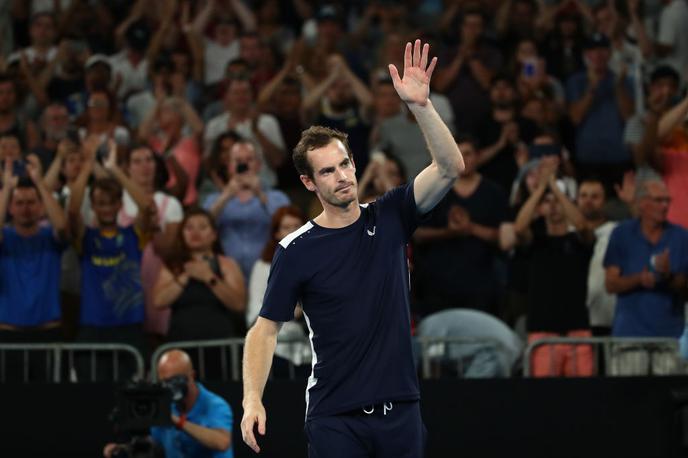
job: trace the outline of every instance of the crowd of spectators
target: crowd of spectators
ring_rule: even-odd
[[[680,337],[683,332],[688,266],[688,95],[688,2],[684,0],[421,0],[410,1],[222,0],[119,0],[110,2],[75,0],[0,0],[0,163],[3,167],[0,200],[0,342],[115,342],[131,344],[146,354],[160,342],[244,336],[259,311],[276,242],[321,211],[317,199],[302,186],[290,157],[302,130],[315,123],[346,132],[357,170],[361,203],[415,177],[431,160],[419,127],[396,94],[386,67],[391,62],[401,69],[405,42],[418,37],[432,44],[432,54],[440,57],[429,97],[460,146],[467,167],[448,194],[415,233],[409,249],[414,321],[453,308],[473,309],[496,317],[529,341],[548,336]],[[577,347],[573,360],[565,347],[534,354],[535,373],[560,373],[591,374],[594,366],[589,348]],[[279,347],[277,360],[309,365],[309,347]],[[281,332],[292,337],[305,337],[305,323],[297,306],[294,318]]]

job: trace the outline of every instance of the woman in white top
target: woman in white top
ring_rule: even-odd
[[[170,316],[169,309],[158,309],[153,306],[153,289],[162,266],[162,258],[173,246],[183,215],[183,210],[179,201],[174,197],[159,190],[156,169],[157,165],[153,151],[147,146],[133,148],[127,155],[124,168],[129,177],[148,194],[153,196],[157,209],[158,222],[160,230],[149,244],[144,249],[141,269],[146,308],[145,331],[160,336],[166,335]],[[138,209],[128,192],[123,192],[123,204],[118,217],[118,225],[125,226],[131,224],[137,216]]]
[[[279,208],[273,215],[271,223],[271,239],[267,241],[260,258],[254,265],[251,274],[249,284],[249,295],[246,313],[247,326],[251,327],[256,320],[262,307],[263,298],[265,293],[272,259],[279,241],[305,224],[305,217],[300,209],[292,205]],[[293,343],[278,343],[275,352],[275,356],[272,367],[272,374],[276,377],[306,377],[310,372],[311,348],[306,342],[306,335],[302,324],[303,314],[300,305],[296,304],[294,320],[284,323],[278,335],[278,340],[286,340],[293,341]]]

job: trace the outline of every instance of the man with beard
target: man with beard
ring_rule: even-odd
[[[609,238],[617,223],[612,221],[608,221],[604,211],[606,196],[604,184],[598,179],[589,178],[582,181],[579,186],[577,200],[577,206],[585,219],[590,229],[594,231],[596,239],[589,267],[587,286],[587,304],[591,329],[594,336],[605,336],[610,335],[614,314],[616,296],[607,292],[604,283],[604,273],[603,260],[609,242]]]
[[[300,302],[309,328],[313,355],[313,370],[307,386],[306,430],[310,457],[422,457],[424,452],[425,430],[420,416],[418,380],[412,358],[406,246],[423,215],[431,211],[447,192],[464,166],[459,149],[429,99],[429,82],[438,59],[428,60],[429,45],[417,40],[406,45],[403,80],[394,64],[388,67],[397,92],[414,114],[425,137],[433,162],[410,183],[394,189],[369,204],[359,205],[355,162],[344,133],[316,125],[304,131],[292,157],[305,187],[316,194],[324,209],[321,214],[280,241],[274,258],[260,316],[247,336],[244,354],[244,390],[242,430],[244,440],[256,453],[261,450],[254,435],[265,435],[266,413],[261,398],[270,370],[280,323],[293,320],[295,305]]]
[[[528,159],[527,145],[531,143],[536,133],[536,127],[533,122],[520,116],[517,109],[517,94],[513,81],[507,75],[496,75],[491,84],[489,94],[491,105],[490,114],[477,130],[480,150],[477,159],[477,166],[483,175],[500,185],[504,192],[509,193],[520,168]]]
[[[41,144],[32,151],[39,157],[44,170],[47,170],[55,156],[59,142],[67,137],[70,127],[69,114],[67,108],[63,105],[59,103],[52,103],[44,109],[40,120],[41,136]]]

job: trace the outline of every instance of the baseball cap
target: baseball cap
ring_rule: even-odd
[[[326,4],[321,7],[316,14],[316,18],[318,22],[329,21],[339,22],[338,23],[342,22],[342,18],[336,6],[330,4]]]
[[[611,44],[609,39],[606,35],[599,33],[594,33],[586,39],[584,47],[586,50],[598,48],[610,48]]]
[[[87,70],[93,66],[97,64],[103,64],[107,66],[111,69],[111,64],[107,55],[101,54],[92,54],[86,61],[84,67]]]

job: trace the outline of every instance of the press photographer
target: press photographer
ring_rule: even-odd
[[[171,419],[174,426],[158,426],[150,428],[150,438],[155,446],[163,449],[166,458],[233,458],[232,439],[231,435],[233,419],[232,409],[224,399],[208,390],[195,380],[195,373],[189,355],[182,350],[170,350],[162,355],[157,368],[159,381],[172,393]],[[116,458],[120,456],[132,456],[131,445],[109,443],[104,447],[103,455],[107,458]]]

